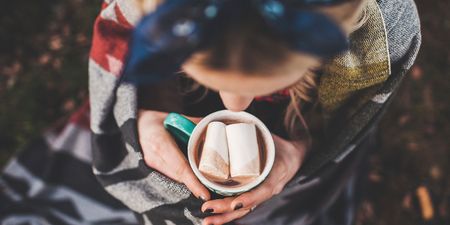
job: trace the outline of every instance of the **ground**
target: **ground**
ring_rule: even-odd
[[[402,84],[401,89],[380,125],[382,145],[375,152],[370,161],[369,185],[358,215],[358,224],[449,224],[450,200],[449,150],[450,144],[450,105],[448,91],[450,87],[449,70],[450,66],[449,44],[450,38],[450,18],[446,15],[450,5],[446,0],[422,0],[417,2],[422,23],[423,44],[415,65]],[[63,122],[87,97],[87,65],[92,26],[101,4],[100,0],[61,0],[33,1],[17,0],[3,2],[0,11],[0,165],[4,164],[11,155],[18,151],[30,140],[38,136],[47,128]],[[428,196],[431,196],[431,205],[426,205]]]

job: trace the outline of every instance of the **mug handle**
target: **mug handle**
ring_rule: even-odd
[[[190,137],[196,125],[196,124],[182,115],[177,113],[172,112],[168,114],[163,123],[165,128],[168,130],[171,135],[182,142],[182,143],[187,145]]]

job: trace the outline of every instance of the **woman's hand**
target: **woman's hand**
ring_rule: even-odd
[[[187,160],[178,147],[175,141],[167,131],[163,125],[163,121],[169,113],[149,110],[139,110],[137,122],[139,139],[142,149],[145,163],[150,167],[155,169],[174,180],[181,183],[185,184],[190,191],[198,198],[200,198],[205,201],[210,199],[210,195],[208,191],[200,182],[196,177],[191,169]],[[186,117],[194,122],[198,122],[201,118]]]
[[[208,225],[212,224],[217,225],[223,224],[239,218],[250,212],[253,208],[277,194],[281,192],[284,187],[294,176],[300,167],[305,157],[306,151],[306,143],[300,142],[296,142],[294,143],[272,134],[275,144],[276,152],[275,161],[272,170],[266,180],[259,187],[235,197],[227,197],[223,199],[212,200],[205,202],[202,206],[202,212],[211,212],[219,214],[207,217],[203,221],[203,225]]]

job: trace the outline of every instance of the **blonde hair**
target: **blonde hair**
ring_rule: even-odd
[[[289,56],[290,52],[288,48],[284,45],[261,25],[262,21],[256,14],[254,16],[250,15],[248,20],[243,21],[243,26],[235,26],[223,27],[224,35],[219,37],[214,43],[220,43],[203,52],[210,57],[204,57],[203,61],[199,63],[208,68],[219,70],[230,69],[236,69],[242,72],[250,74],[272,74],[275,70],[279,73],[288,66],[295,66],[283,63]],[[307,124],[302,115],[300,105],[305,102],[314,102],[316,99],[316,91],[318,83],[318,76],[312,71],[308,71],[294,85],[290,86],[288,90],[291,100],[285,111],[284,121],[284,125],[289,136],[292,140],[300,139],[299,133],[302,129],[307,136],[308,145],[312,145],[312,139]],[[352,0],[347,3],[343,3],[344,7],[338,6],[327,6],[319,7],[312,9],[322,12],[337,22],[343,24],[344,31],[349,34],[363,26],[367,19],[366,6],[368,0]],[[138,0],[141,4],[141,9],[143,13],[147,13],[155,9],[163,0]],[[185,93],[199,89],[202,85],[192,80],[192,84]],[[208,90],[205,86],[204,92],[202,96],[206,96]]]
[[[318,79],[317,74],[310,70],[304,74],[300,80],[288,89],[291,100],[290,103],[286,109],[284,120],[284,125],[286,128],[288,133],[292,139],[296,139],[301,138],[298,136],[299,132],[295,129],[298,127],[296,122],[300,122],[307,136],[308,145],[312,145],[312,138],[307,124],[301,112],[300,106],[302,102],[313,102],[317,96],[316,90],[318,83]],[[367,0],[357,0],[352,2],[355,4],[352,8],[356,8],[355,13],[345,22],[349,24],[346,31],[348,35],[362,27],[368,19],[367,8]]]

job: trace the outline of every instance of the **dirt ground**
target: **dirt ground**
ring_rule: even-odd
[[[450,145],[450,78],[450,58],[449,51],[450,33],[449,0],[416,0],[422,23],[423,44],[415,65],[403,83],[400,91],[380,125],[382,145],[370,159],[369,183],[362,206],[359,210],[357,224],[377,225],[390,224],[396,225],[411,224],[450,224],[450,177],[449,173]],[[9,157],[47,128],[63,121],[87,98],[87,64],[92,25],[101,4],[100,0],[61,0],[33,1],[18,0],[3,2],[0,9],[0,165],[4,164]]]
[[[450,85],[449,75],[450,63],[449,47],[450,35],[450,19],[446,13],[450,6],[448,1],[431,0],[433,1],[416,1],[421,19],[423,40],[422,47],[415,65],[403,83],[400,91],[381,124],[381,134],[382,146],[371,159],[370,186],[367,197],[359,214],[359,224],[449,224],[450,184],[450,166],[449,162],[450,156],[450,95],[449,91]],[[424,193],[429,193],[432,204],[433,217],[429,219],[422,213],[426,208],[426,198]]]

